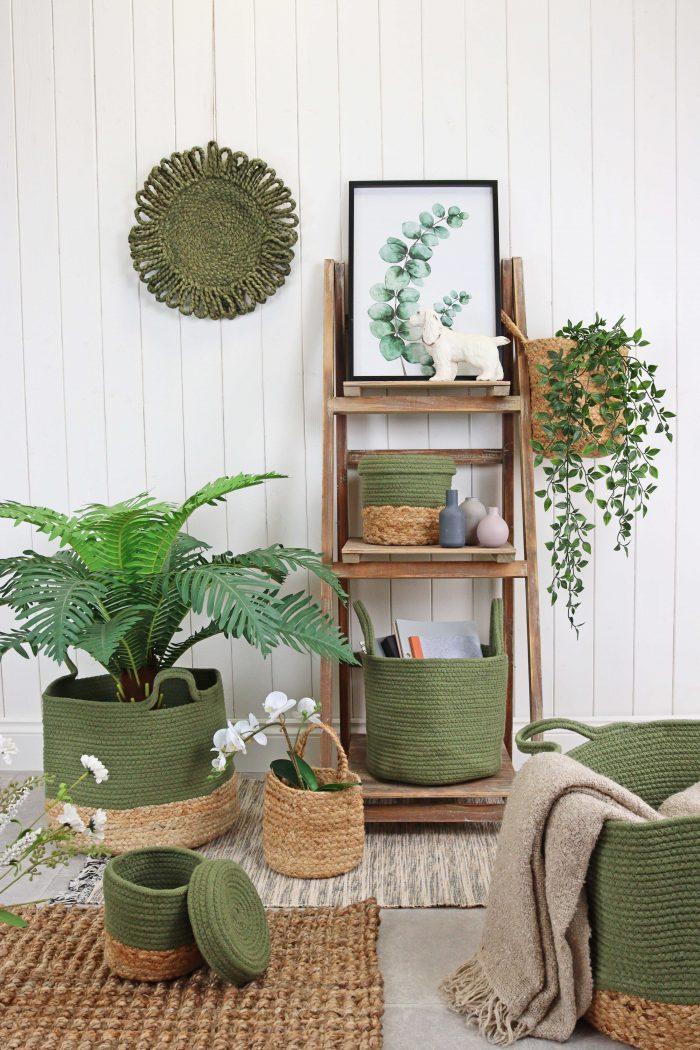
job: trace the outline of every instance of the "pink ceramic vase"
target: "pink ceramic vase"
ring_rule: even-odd
[[[487,515],[480,521],[477,527],[477,536],[480,546],[487,548],[501,547],[507,543],[509,535],[509,526],[502,517],[497,507],[489,507]]]

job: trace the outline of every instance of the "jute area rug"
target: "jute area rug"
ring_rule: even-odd
[[[0,925],[0,1046],[5,1050],[144,1050],[303,1050],[369,1050],[380,1047],[383,988],[375,950],[379,920],[377,904],[370,901],[340,909],[279,910],[269,914],[272,946],[271,962],[264,976],[240,990],[224,982],[206,967],[178,980],[150,984],[128,981],[111,975],[102,958],[103,909],[57,906],[23,910],[30,923],[24,931]]]
[[[267,867],[263,857],[262,834],[263,781],[242,780],[240,784],[241,814],[230,831],[200,849],[207,857],[233,859],[245,869],[267,907],[341,906],[375,898],[381,908],[470,907],[486,905],[499,825],[492,823],[470,823],[446,825],[379,824],[367,826],[365,857],[357,868],[344,875],[328,879],[310,880],[296,879],[278,874]],[[68,892],[57,899],[69,904],[101,903],[103,862],[91,859],[71,883]]]

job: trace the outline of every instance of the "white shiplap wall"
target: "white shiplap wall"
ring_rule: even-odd
[[[700,3],[690,0],[230,0],[0,0],[0,294],[3,298],[1,495],[68,509],[90,501],[115,501],[145,488],[174,500],[220,473],[275,468],[293,477],[200,513],[193,530],[219,547],[243,548],[276,540],[318,547],[320,536],[320,399],[322,259],[347,256],[347,182],[353,178],[498,178],[502,253],[524,256],[530,334],[548,335],[568,316],[590,318],[595,309],[645,326],[671,406],[678,409],[677,441],[660,456],[661,481],[650,515],[638,528],[631,558],[612,553],[611,535],[599,525],[584,599],[585,629],[577,642],[558,607],[552,612],[543,589],[548,567],[542,551],[542,627],[545,711],[604,720],[620,716],[699,715],[694,655],[699,632],[697,539],[700,364],[694,345],[700,268]],[[280,293],[252,316],[221,324],[188,319],[154,302],[131,270],[127,241],[136,190],[159,157],[210,139],[268,159],[292,188],[301,213],[301,236],[291,278]],[[196,659],[222,668],[229,702],[244,713],[273,685],[298,696],[313,690],[317,677],[311,659],[283,650],[266,662],[243,644],[211,639]],[[487,617],[490,583],[360,583],[381,630],[398,614]],[[498,442],[498,424],[486,418],[461,421],[405,417],[352,422],[351,446],[491,445]],[[28,763],[37,753],[41,687],[55,670],[10,656],[2,664],[2,723],[23,744]],[[527,706],[522,607],[518,609],[516,717],[525,721]],[[491,469],[462,474],[460,484],[496,501],[498,473]],[[1,553],[43,542],[5,525],[0,530]],[[538,510],[542,544],[547,519]]]

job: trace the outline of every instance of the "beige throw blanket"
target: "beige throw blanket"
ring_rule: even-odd
[[[563,754],[545,753],[531,758],[516,777],[503,819],[480,950],[441,986],[452,1008],[466,1016],[492,1044],[508,1045],[528,1035],[562,1042],[569,1038],[577,1022],[591,1003],[593,987],[590,957],[585,879],[590,858],[606,819],[638,821],[660,819],[658,814],[634,794]]]

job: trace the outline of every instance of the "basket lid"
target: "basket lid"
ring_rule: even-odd
[[[190,879],[187,897],[188,912],[197,945],[206,962],[220,976],[238,986],[257,978],[268,966],[270,955],[270,938],[264,907],[250,879],[241,867],[232,860],[205,860],[195,868]]]
[[[402,454],[396,455],[380,453],[380,454],[363,456],[360,460],[358,466],[358,473],[363,476],[388,473],[395,474],[407,473],[412,475],[440,473],[454,475],[456,471],[456,465],[452,457],[440,455],[420,455]]]

